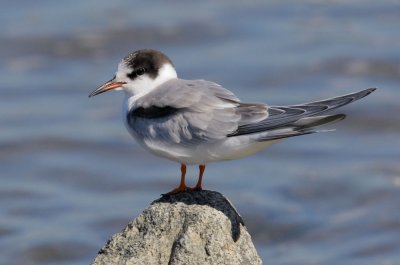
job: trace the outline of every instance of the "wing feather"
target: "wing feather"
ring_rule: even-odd
[[[269,106],[259,103],[243,103],[230,91],[213,82],[201,80],[190,80],[174,79],[163,84],[154,90],[142,96],[135,101],[133,109],[127,115],[128,128],[140,139],[155,146],[160,145],[165,149],[178,143],[183,147],[193,147],[205,142],[209,144],[226,138],[252,134],[257,141],[267,141],[316,132],[316,127],[343,119],[343,114],[324,116],[317,116],[323,113],[340,107],[362,98],[373,92],[373,88],[354,93],[329,99],[302,104],[285,106]]]
[[[272,106],[267,109],[269,114],[267,118],[257,123],[250,123],[239,126],[235,132],[229,135],[229,137],[262,132],[284,127],[296,127],[295,122],[306,117],[311,117],[340,107],[367,96],[375,90],[373,87],[362,91],[325,100],[296,105],[282,106]]]
[[[179,143],[182,145],[198,145],[199,143],[207,141],[209,143],[226,138],[226,135],[232,133],[237,130],[241,115],[236,109],[239,105],[239,100],[234,94],[215,83],[202,80],[189,80],[175,79],[165,83],[156,89],[143,96],[136,100],[134,108],[127,115],[128,129],[133,130],[135,134],[145,141],[149,141],[166,143]],[[144,115],[141,116],[135,115],[135,110],[140,108],[156,110],[160,113],[165,114],[170,114],[150,119]],[[155,115],[146,113],[150,118]]]

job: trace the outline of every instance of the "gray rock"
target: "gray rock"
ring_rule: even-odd
[[[212,191],[202,191],[200,192],[181,193],[174,195],[166,195],[152,203],[141,215],[131,222],[121,233],[115,234],[99,252],[93,264],[98,265],[122,264],[181,265],[227,264],[232,265],[238,264],[249,265],[262,263],[240,216],[232,205],[222,194]]]

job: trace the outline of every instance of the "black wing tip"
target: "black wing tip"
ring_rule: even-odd
[[[348,95],[343,96],[345,97],[347,96],[351,96],[354,98],[348,103],[352,103],[350,102],[355,101],[365,97],[369,95],[374,92],[374,91],[378,89],[376,88],[367,88],[369,89],[362,90],[358,92],[353,93]]]
[[[336,114],[332,116],[335,117],[335,121],[339,121],[343,120],[348,116],[346,114],[340,113],[341,114]]]
[[[368,95],[377,90],[377,88],[373,87],[375,88],[369,88],[365,90],[366,94],[367,95]]]

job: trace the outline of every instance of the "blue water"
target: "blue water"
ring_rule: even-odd
[[[180,77],[187,79],[202,78],[215,81],[232,90],[244,101],[260,101],[276,105],[300,103],[348,93],[370,87],[379,87],[378,91],[366,98],[342,109],[349,117],[335,127],[337,131],[290,139],[256,155],[242,160],[211,164],[207,167],[204,187],[225,194],[241,213],[265,264],[297,265],[302,264],[400,264],[400,89],[400,4],[396,1],[301,1],[229,2],[203,1],[196,3],[189,1],[91,1],[17,1],[2,3],[0,15],[0,264],[88,264],[111,235],[119,231],[162,193],[171,189],[178,183],[179,168],[177,164],[154,157],[143,150],[132,140],[122,124],[121,111],[122,94],[115,92],[88,99],[87,94],[112,76],[120,59],[133,50],[148,47],[164,51],[174,62]],[[195,167],[189,169],[189,182],[194,185],[196,172]]]

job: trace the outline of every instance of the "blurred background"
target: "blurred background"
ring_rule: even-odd
[[[88,94],[115,74],[117,63],[130,52],[142,48],[154,48],[165,52],[174,62],[180,77],[187,79],[207,79],[219,83],[233,91],[244,101],[266,102],[272,105],[296,104],[352,92],[370,87],[380,88],[373,94],[342,109],[349,117],[335,126],[334,132],[292,138],[256,155],[242,160],[211,164],[206,169],[204,188],[221,192],[228,197],[241,213],[265,264],[297,265],[302,264],[400,264],[400,89],[400,5],[398,1],[316,1],[312,0],[256,1],[151,1],[2,1],[0,18],[0,264],[89,264],[109,237],[120,230],[161,194],[175,187],[179,180],[179,165],[150,155],[135,143],[124,127],[121,114],[123,93],[112,92],[89,99]],[[197,177],[197,167],[190,167],[189,183],[194,184]]]

